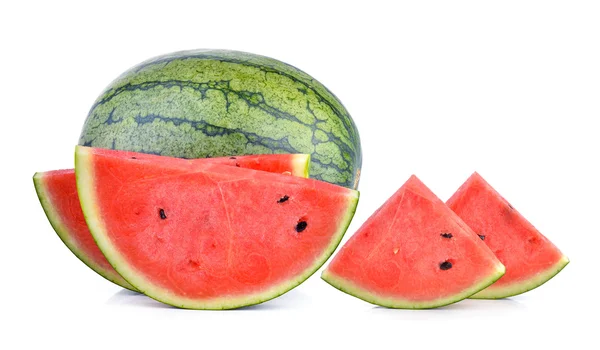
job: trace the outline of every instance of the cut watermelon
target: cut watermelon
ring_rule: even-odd
[[[76,186],[75,174],[73,169],[38,173],[34,174],[34,184],[41,204],[51,224],[64,244],[84,263],[103,277],[127,289],[135,290],[135,288],[125,281],[112,267],[99,249],[87,227],[80,204]],[[279,173],[291,174],[304,177],[308,177],[309,155],[297,154],[259,155],[247,156],[189,160],[129,152],[95,149],[97,153],[107,156],[153,163],[175,168],[192,169],[206,163],[222,164]]]
[[[112,266],[132,285],[154,299],[182,308],[225,309],[260,303],[282,294],[300,284],[322,265],[338,245],[353,216],[358,199],[358,192],[321,181],[206,163],[192,173],[156,164],[106,156],[88,148],[78,148],[76,154],[76,176],[81,204],[87,223],[96,242]]]
[[[201,166],[205,163],[226,165],[269,172],[287,175],[291,175],[305,178],[309,176],[310,155],[306,154],[270,154],[239,156],[235,156],[212,158],[186,159],[126,151],[119,151],[110,149],[94,148],[94,154],[119,158],[136,160],[141,163],[146,161],[171,167],[192,167]],[[85,146],[79,146],[81,149]]]
[[[373,214],[342,248],[324,272],[322,278],[337,289],[374,304],[395,308],[432,308],[460,301],[486,287],[503,275],[504,267],[472,230],[422,183],[413,175],[406,183]]]
[[[132,290],[136,290],[120,276],[110,265],[97,246],[87,227],[80,205],[76,187],[75,174],[73,169],[36,173],[34,177],[34,184],[41,204],[49,221],[59,237],[72,253],[90,268],[105,278],[123,287]]]
[[[506,274],[491,286],[472,296],[472,298],[492,299],[508,297],[523,293],[541,285],[553,277],[567,265],[569,260],[562,252],[545,237],[477,173],[474,173],[457,191],[447,202],[448,206],[471,227],[492,250],[499,259],[506,267]]]

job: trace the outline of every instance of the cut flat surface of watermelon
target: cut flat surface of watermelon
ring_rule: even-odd
[[[300,284],[320,267],[337,247],[353,216],[358,199],[357,191],[315,180],[206,163],[192,173],[152,163],[106,156],[89,148],[79,147],[76,152],[76,175],[81,204],[89,228],[99,247],[113,267],[132,285],[152,298],[178,307],[200,309],[227,309],[260,303],[280,295]]]
[[[39,172],[34,175],[34,183],[38,197],[49,221],[59,237],[68,248],[76,256],[90,268],[105,278],[123,287],[132,290],[136,290],[116,272],[101,252],[88,229],[80,204],[77,192],[75,174],[74,169]],[[161,164],[166,167],[172,167],[191,170],[199,164],[208,163],[220,164],[298,176],[307,177],[310,159],[309,155],[297,154],[260,155],[234,157],[211,158],[190,160],[130,152],[96,149],[97,153],[106,156]]]
[[[323,279],[339,290],[374,304],[394,308],[432,308],[460,301],[486,287],[503,275],[504,267],[473,231],[419,180],[414,175],[373,214],[339,251],[322,275]]]
[[[472,296],[472,298],[490,299],[503,298],[520,294],[535,288],[541,285],[553,277],[567,265],[569,260],[553,243],[544,236],[507,201],[477,173],[474,173],[457,191],[447,202],[448,206],[472,228],[491,249],[499,259],[506,267],[506,274],[491,286]]]

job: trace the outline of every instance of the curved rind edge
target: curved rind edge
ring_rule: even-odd
[[[148,296],[156,300],[179,308],[194,309],[208,309],[213,310],[230,309],[259,304],[277,297],[298,286],[316,272],[328,259],[333,253],[341,241],[354,215],[359,197],[358,191],[350,190],[352,194],[349,198],[347,211],[340,223],[339,229],[333,237],[329,245],[315,263],[296,278],[273,287],[265,291],[251,295],[218,298],[200,301],[192,299],[180,297],[152,284],[143,275],[132,268],[114,246],[108,237],[97,206],[94,191],[94,183],[91,154],[78,147],[76,153],[77,184],[83,212],[91,232],[99,247],[111,264],[120,275],[132,285]]]
[[[356,285],[352,282],[336,275],[332,273],[327,269],[323,271],[321,278],[326,282],[335,288],[347,294],[367,302],[377,305],[389,308],[406,309],[427,309],[440,307],[455,303],[465,299],[474,294],[484,289],[495,282],[505,274],[505,266],[499,263],[496,267],[496,269],[478,283],[466,289],[462,292],[448,297],[429,301],[418,301],[418,302],[402,299],[378,296]]]
[[[47,192],[46,187],[43,181],[43,173],[36,172],[33,177],[34,186],[39,200],[48,220],[62,242],[78,259],[95,272],[97,273],[105,279],[121,287],[137,292],[137,290],[127,282],[119,275],[110,271],[107,271],[88,258],[88,257],[71,239],[67,229],[62,221],[60,216],[55,210],[49,198],[51,198]]]
[[[558,274],[570,261],[565,255],[562,255],[561,259],[551,267],[531,278],[524,281],[501,287],[495,288],[492,286],[473,295],[469,298],[476,299],[500,299],[518,295],[534,289],[544,284]]]
[[[292,175],[299,177],[308,178],[310,173],[310,161],[311,159],[310,154],[294,154],[292,157]]]

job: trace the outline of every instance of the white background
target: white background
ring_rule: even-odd
[[[170,0],[162,2],[2,2],[0,9],[1,64],[0,141],[3,154],[0,188],[1,348],[196,348],[354,348],[375,349],[528,348],[598,349],[598,300],[600,185],[598,120],[600,113],[600,6],[595,1],[459,1],[388,3],[369,0],[358,4],[314,2],[181,2]],[[242,50],[270,56],[299,67],[327,85],[343,102],[359,126],[364,155],[360,204],[346,240],[372,212],[414,172],[444,200],[476,169],[570,257],[571,263],[555,279],[525,295],[498,301],[466,301],[437,310],[419,311],[381,309],[339,292],[315,276],[293,291],[271,302],[241,310],[212,312],[178,310],[125,291],[102,279],[77,260],[57,238],[38,204],[31,178],[35,171],[72,167],[72,152],[87,112],[97,95],[115,76],[144,59],[171,51],[197,48],[221,48]]]

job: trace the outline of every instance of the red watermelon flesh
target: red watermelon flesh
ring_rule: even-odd
[[[51,224],[65,245],[84,263],[103,277],[127,289],[136,290],[128,283],[113,269],[96,244],[87,226],[80,204],[76,186],[75,171],[72,169],[35,173],[34,178],[34,184],[43,208]],[[277,173],[293,174],[299,176],[308,177],[309,155],[297,154],[258,155],[189,160],[130,152],[99,149],[93,151],[111,157],[135,160],[141,162],[150,162],[167,166],[191,170],[200,165],[207,163],[220,164],[267,171]]]
[[[448,206],[472,228],[491,249],[499,259],[506,266],[506,274],[491,286],[472,296],[472,298],[494,299],[517,295],[537,287],[549,280],[564,268],[569,262],[568,258],[553,244],[545,237],[477,173],[474,173],[457,191],[447,202]]]
[[[178,307],[204,309],[225,309],[260,303],[282,294],[301,283],[319,268],[335,249],[351,220],[358,200],[358,192],[315,180],[206,163],[191,172],[167,167],[151,162],[140,162],[107,156],[88,148],[78,148],[76,155],[77,182],[82,208],[92,235],[111,265],[131,284],[152,298]]]
[[[287,175],[303,177],[308,177],[310,159],[310,155],[306,154],[270,154],[239,156],[221,157],[217,158],[185,159],[126,151],[120,151],[108,149],[95,148],[94,153],[99,155],[130,159],[141,161],[149,161],[158,164],[164,164],[171,167],[175,164],[179,166],[186,163],[188,164],[183,166],[193,166],[207,162],[245,168]]]
[[[459,301],[490,285],[504,273],[504,267],[471,229],[463,222],[416,177],[412,176],[406,183],[373,214],[339,251],[321,277],[336,288],[351,295],[378,305],[395,308],[432,308]]]

